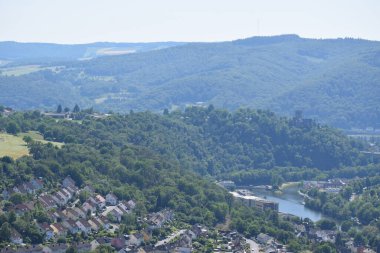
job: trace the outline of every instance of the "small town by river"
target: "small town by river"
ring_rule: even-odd
[[[272,201],[279,203],[279,212],[295,215],[302,218],[308,218],[315,222],[319,220],[324,216],[319,212],[308,208],[303,205],[304,198],[298,192],[300,187],[296,185],[292,185],[282,189],[282,193],[278,193],[270,191],[264,189],[260,189],[254,188],[249,190],[256,196],[261,197],[266,199]]]

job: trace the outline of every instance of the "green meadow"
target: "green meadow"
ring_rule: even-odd
[[[44,143],[44,144],[48,143],[52,143],[54,145],[58,147],[62,147],[63,143],[57,142],[46,141],[41,134],[35,131],[30,131],[25,133],[21,133],[17,135],[13,135],[4,133],[0,133],[0,157],[7,156],[9,156],[15,159],[16,159],[25,155],[29,155],[29,152],[26,144],[24,140],[22,139],[26,136],[30,136],[34,141],[38,141]]]

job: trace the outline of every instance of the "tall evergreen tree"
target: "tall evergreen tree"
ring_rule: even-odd
[[[59,104],[57,108],[57,112],[56,110],[57,113],[62,113],[62,106]]]
[[[73,112],[76,113],[80,112],[80,109],[78,105],[76,104],[74,108],[73,107]]]

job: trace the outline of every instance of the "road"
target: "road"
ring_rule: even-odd
[[[250,245],[251,253],[259,253],[259,243],[258,245],[255,241],[248,239],[246,239],[246,242]]]
[[[174,239],[176,237],[183,234],[183,233],[187,230],[184,229],[180,230],[174,233],[168,237],[163,240],[160,241],[155,244],[155,248],[156,247],[167,244],[168,243]]]

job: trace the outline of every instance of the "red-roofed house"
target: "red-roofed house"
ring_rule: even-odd
[[[106,204],[106,201],[104,197],[98,194],[98,195],[95,196],[95,198],[97,205],[100,209],[104,208]]]
[[[49,226],[52,228],[54,233],[57,237],[66,236],[67,232],[67,229],[61,224],[59,223],[55,223]]]

